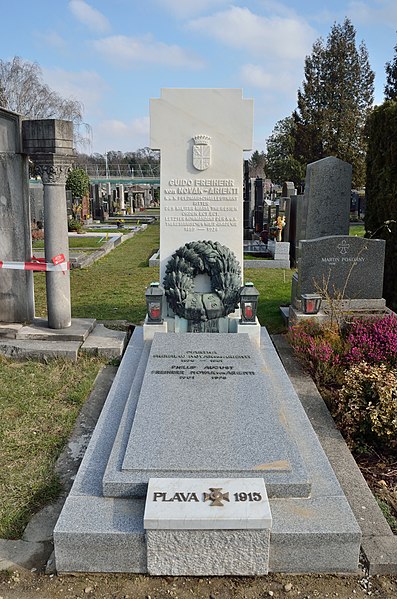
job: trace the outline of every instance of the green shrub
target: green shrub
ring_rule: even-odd
[[[339,394],[339,403],[335,416],[339,427],[351,446],[363,445],[373,441],[378,444],[388,446],[392,445],[397,446],[397,369],[388,369],[387,364],[378,364],[372,365],[362,362],[345,371],[345,380]]]
[[[75,232],[80,233],[83,229],[83,224],[81,221],[74,219],[70,219],[68,222],[68,231],[71,232]]]

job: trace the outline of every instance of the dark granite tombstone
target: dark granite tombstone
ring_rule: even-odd
[[[367,239],[350,236],[329,236],[318,239],[302,241],[298,271],[298,276],[296,293],[298,298],[304,293],[312,293],[320,290],[326,290],[330,297],[334,297],[342,299],[382,299],[384,257],[385,251],[385,241],[377,239]]]

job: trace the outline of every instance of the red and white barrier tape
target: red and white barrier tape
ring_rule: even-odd
[[[53,257],[51,262],[46,262],[44,258],[37,258],[33,256],[31,261],[26,262],[6,261],[0,261],[0,268],[5,269],[23,270],[42,271],[59,271],[64,272],[70,269],[70,262],[65,260],[64,254],[60,254],[54,257]]]

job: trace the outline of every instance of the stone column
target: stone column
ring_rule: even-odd
[[[36,173],[41,177],[44,188],[45,255],[46,262],[51,263],[53,258],[61,253],[65,256],[65,260],[69,261],[67,215],[65,185],[67,175],[71,167],[73,158],[73,127],[71,122],[55,120],[38,120],[36,121],[24,121],[23,128],[24,150],[29,154],[35,165]],[[65,328],[71,326],[70,271],[46,272],[46,285],[48,324],[49,328],[58,329]]]

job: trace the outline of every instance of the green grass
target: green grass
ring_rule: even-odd
[[[118,233],[126,234],[131,232],[131,229],[125,228],[106,227],[100,228],[90,227],[88,228],[84,228],[83,232],[92,233],[100,233],[105,235],[107,233],[116,234],[114,233],[120,234]]]
[[[386,501],[376,496],[376,494],[375,493],[375,498],[386,520],[394,534],[397,535],[397,520],[393,514],[392,513],[391,508]]]
[[[350,226],[349,231],[349,235],[361,237],[364,237],[365,233],[365,229],[364,225],[356,225],[354,226]]]
[[[110,253],[93,264],[89,269],[71,270],[71,294],[72,316],[78,318],[86,317],[101,320],[123,319],[133,323],[139,323],[143,321],[146,312],[145,291],[148,285],[154,280],[158,280],[159,272],[157,267],[148,267],[148,260],[159,246],[159,226],[157,222],[117,247]],[[37,316],[46,316],[45,286],[45,273],[34,273],[36,312]]]
[[[106,240],[106,234],[104,234],[103,238],[99,237],[69,237],[68,240],[69,245],[69,249],[82,248],[82,249],[87,248],[94,249],[101,246]],[[39,249],[44,248],[44,240],[34,240],[32,244],[33,249]]]
[[[283,269],[263,268],[253,269],[246,268],[244,271],[244,280],[253,282],[260,294],[258,308],[258,318],[262,326],[266,326],[270,334],[280,333],[286,330],[280,311],[280,305],[289,305],[291,297],[291,284],[292,276],[295,271],[292,269]]]
[[[50,360],[47,364],[31,361],[17,362],[0,356],[0,538],[18,538],[33,513],[58,495],[60,490],[59,480],[54,472],[54,463],[67,440],[73,427],[76,417],[90,390],[103,360],[82,356],[77,363],[67,360]]]

